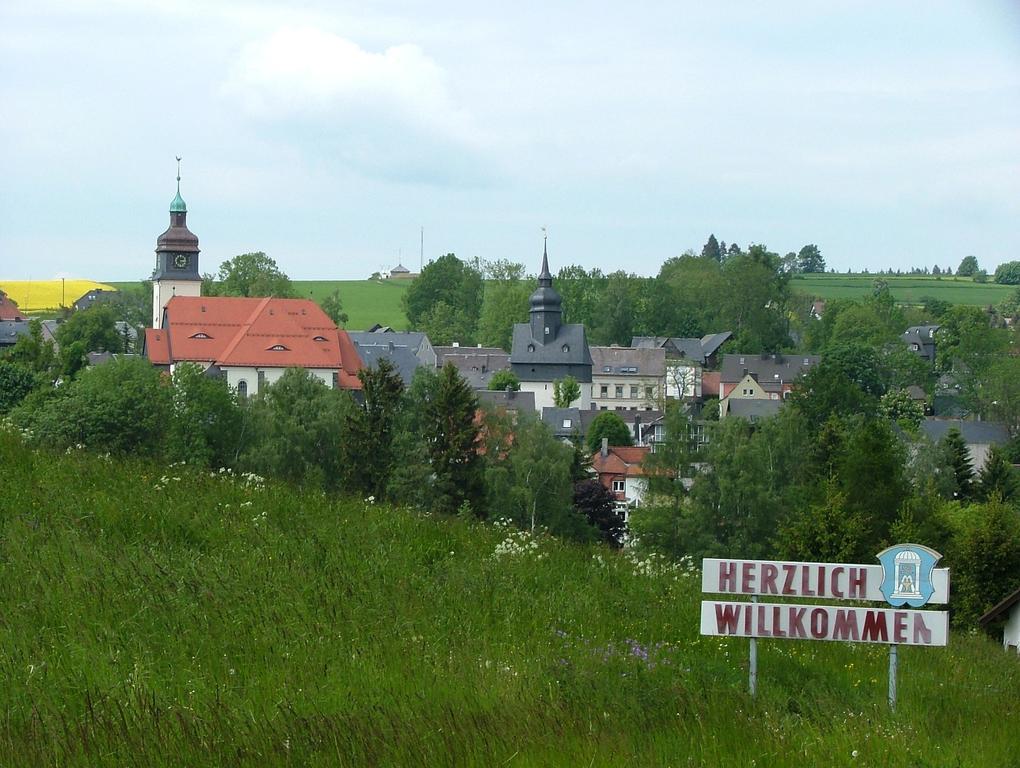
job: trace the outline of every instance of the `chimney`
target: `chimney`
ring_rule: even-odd
[[[604,460],[608,455],[608,437],[603,437],[601,441],[601,456]]]
[[[394,342],[389,340],[388,344],[389,350],[390,352],[394,351],[395,347]]]
[[[642,433],[641,428],[642,424],[640,415],[636,415],[634,419],[634,432],[636,441],[638,445],[642,445]]]

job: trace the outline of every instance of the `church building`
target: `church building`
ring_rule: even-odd
[[[547,248],[544,248],[542,266],[537,288],[530,298],[530,319],[528,323],[515,324],[513,330],[510,363],[511,370],[521,382],[521,391],[534,393],[536,408],[540,414],[543,408],[554,406],[554,382],[570,375],[580,384],[580,397],[569,405],[585,408],[592,402],[592,361],[583,324],[562,324],[562,298],[552,286],[553,279],[548,266]]]
[[[198,239],[186,226],[186,205],[180,194],[180,177],[178,169],[178,190],[170,208],[170,227],[157,240],[155,271],[152,277],[153,288],[152,327],[146,330],[144,352],[153,364],[171,373],[178,362],[196,363],[211,375],[225,376],[229,386],[242,396],[251,396],[280,378],[288,367],[302,367],[333,388],[358,390],[362,387],[357,375],[362,363],[346,331],[340,330],[315,302],[310,300],[267,297],[202,297]]]

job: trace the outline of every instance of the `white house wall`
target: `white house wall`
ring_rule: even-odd
[[[535,397],[535,406],[538,413],[542,413],[543,408],[555,407],[554,392],[554,382],[521,382],[520,391],[533,393]],[[593,384],[579,382],[581,396],[568,405],[577,408],[586,409],[591,401]]]
[[[1006,649],[1013,647],[1020,655],[1020,602],[1012,607],[1010,614],[1004,629],[1003,644]]]
[[[287,369],[283,368],[225,367],[228,386],[235,391],[242,380],[246,383],[248,396],[253,396],[259,392],[259,373],[262,371],[264,384],[270,385],[279,380]],[[333,387],[334,369],[306,369],[308,373],[319,379],[328,386]]]

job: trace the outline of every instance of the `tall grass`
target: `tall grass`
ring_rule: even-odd
[[[504,527],[424,515],[195,469],[28,450],[11,434],[0,438],[0,752],[1,765],[285,765],[572,766],[739,765],[1008,766],[1020,763],[1020,662],[983,637],[954,635],[947,649],[901,648],[900,709],[892,715],[885,704],[886,649],[860,645],[784,641],[760,642],[760,697],[745,694],[747,642],[697,635],[700,580],[693,569],[514,532]]]

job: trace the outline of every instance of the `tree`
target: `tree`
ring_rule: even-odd
[[[107,304],[98,304],[73,314],[56,328],[55,338],[59,349],[58,366],[63,377],[70,378],[87,365],[87,352],[114,352],[121,353],[126,351],[125,341],[116,326],[116,316],[112,307]]]
[[[486,517],[483,506],[484,488],[482,482],[483,469],[478,450],[479,427],[475,419],[478,404],[476,396],[451,363],[447,363],[436,375],[415,380],[412,390],[412,408],[418,412],[418,437],[422,440],[432,474],[431,489],[431,505],[434,510],[451,514],[456,512],[466,504],[477,517]]]
[[[18,338],[14,346],[6,354],[4,358],[10,362],[17,363],[37,374],[44,375],[52,379],[56,360],[56,354],[53,342],[43,338],[41,320],[34,318],[29,322],[29,333]]]
[[[239,255],[221,263],[215,284],[203,285],[203,295],[287,298],[295,295],[289,278],[278,267],[275,261],[263,252],[254,252]]]
[[[594,452],[600,449],[603,438],[608,438],[609,446],[630,446],[633,442],[630,430],[622,418],[612,411],[602,411],[595,418],[588,429],[587,442],[590,451]]]
[[[585,517],[590,524],[599,531],[601,539],[614,548],[621,547],[626,535],[626,524],[623,517],[617,509],[614,495],[599,480],[591,478],[579,481],[574,484],[573,503],[577,512]]]
[[[971,254],[963,258],[957,270],[957,275],[968,277],[974,275],[979,269],[977,258]]]
[[[1013,507],[998,499],[967,507],[967,514],[960,516],[957,529],[946,552],[946,561],[953,564],[952,605],[954,621],[964,626],[975,626],[980,616],[1020,585],[1020,518]]]
[[[980,386],[978,390],[982,412],[991,418],[1006,423],[1014,434],[1020,433],[1020,358],[1011,356],[1001,356],[984,371],[979,382]]]
[[[877,354],[873,348],[858,343],[835,346],[823,357],[820,363],[809,370],[793,388],[792,403],[817,427],[833,415],[873,414],[876,410],[879,397],[885,392]]]
[[[802,247],[798,255],[800,271],[804,273],[825,273],[825,262],[817,245],[813,244],[809,244]]]
[[[905,389],[888,390],[880,399],[879,406],[879,413],[888,420],[898,424],[909,432],[916,432],[924,418],[924,410],[920,403],[914,400]]]
[[[701,257],[718,262],[722,260],[722,251],[714,234],[710,234],[708,240],[701,250]]]
[[[349,441],[348,429],[353,419],[354,404],[347,392],[331,389],[306,369],[290,368],[273,384],[260,391],[248,407],[251,439],[246,442],[241,457],[241,464],[250,470],[316,488],[342,488],[350,483],[350,463],[343,452]]]
[[[319,301],[320,306],[329,318],[340,328],[344,327],[349,318],[347,313],[343,311],[343,306],[340,295],[338,288]]]
[[[459,312],[462,316],[456,320],[457,330],[464,334],[464,338],[473,337],[477,327],[483,299],[483,287],[482,276],[477,263],[466,263],[449,253],[426,265],[419,277],[412,282],[402,299],[408,321],[413,329],[422,328],[431,314],[433,323],[440,325],[436,308],[442,302],[447,308],[438,312],[442,316],[444,328],[450,326],[446,319]]]
[[[594,322],[589,326],[592,343],[629,345],[633,335],[637,313],[637,298],[641,293],[641,287],[645,281],[622,271],[617,271],[608,276],[608,281],[602,293]]]
[[[396,447],[399,426],[400,408],[404,393],[403,383],[393,364],[387,358],[381,358],[374,368],[361,368],[358,374],[362,387],[363,407],[354,411],[354,418],[351,425],[351,438],[348,452],[353,464],[353,480],[362,491],[379,499],[385,499],[397,458]]]
[[[531,287],[526,281],[524,265],[506,260],[498,260],[493,262],[486,262],[484,271],[486,279],[484,294],[478,326],[478,339],[484,345],[510,350],[513,324],[526,322],[528,318]]]
[[[0,359],[0,415],[6,414],[20,403],[41,383],[38,376],[28,367],[18,363]]]
[[[1017,473],[1006,458],[1004,450],[998,446],[993,446],[989,452],[985,464],[978,473],[976,493],[977,497],[984,501],[989,501],[996,497],[1006,502],[1012,502],[1017,496],[1020,491],[1020,481],[1017,477]]]
[[[30,396],[11,414],[15,423],[32,430],[42,444],[57,448],[81,445],[97,451],[121,455],[132,454],[155,456],[162,452],[165,434],[171,411],[170,388],[164,376],[146,360],[138,358],[119,358],[101,366],[86,369],[77,378],[58,389],[43,390],[40,397]]]
[[[509,488],[514,510],[512,517],[518,525],[534,531],[538,525],[544,526],[554,533],[576,539],[583,539],[591,536],[584,519],[575,511],[572,502],[573,485],[570,476],[572,453],[570,447],[557,440],[550,429],[535,417],[518,419],[514,432],[514,440],[508,458],[513,480]]]
[[[955,497],[962,500],[970,499],[973,494],[973,485],[974,473],[969,450],[959,430],[954,427],[948,431],[941,441],[940,449],[955,481],[956,488]]]
[[[429,308],[421,318],[415,327],[427,334],[432,343],[438,345],[447,345],[457,342],[464,344],[472,344],[474,337],[475,321],[463,310],[448,303],[444,300],[440,300]]]
[[[557,408],[569,408],[581,395],[580,385],[573,376],[568,375],[563,378],[554,382],[554,403]]]
[[[994,275],[994,281],[999,284],[1010,285],[1020,285],[1020,261],[1011,261],[1000,264],[996,269]]]
[[[171,385],[172,413],[167,434],[167,456],[172,460],[208,467],[229,467],[235,464],[242,433],[242,416],[234,393],[223,377],[212,377],[192,362],[175,365]]]
[[[518,376],[508,369],[495,372],[489,382],[489,389],[495,391],[506,391],[515,392],[520,390],[520,382]]]

